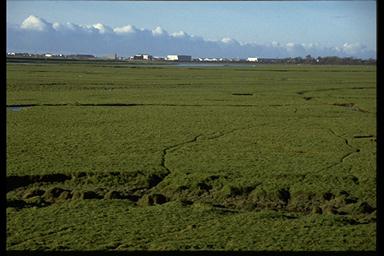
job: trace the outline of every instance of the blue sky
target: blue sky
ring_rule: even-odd
[[[218,41],[226,37],[232,38],[241,43],[269,44],[274,41],[283,44],[293,43],[302,44],[317,44],[323,47],[337,47],[346,43],[363,45],[370,50],[376,50],[376,1],[283,1],[250,2],[246,1],[226,2],[158,2],[92,1],[15,1],[7,0],[7,25],[19,25],[31,14],[51,22],[65,23],[69,22],[81,25],[89,25],[101,23],[113,28],[120,27],[130,24],[138,28],[153,29],[159,26],[170,33],[174,32],[183,31],[191,35],[200,36],[207,40]]]

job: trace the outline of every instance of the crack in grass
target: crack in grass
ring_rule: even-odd
[[[354,135],[354,137],[352,138],[359,139],[369,138],[373,138],[376,136],[372,135]]]
[[[216,132],[212,133],[214,135],[212,136],[208,135],[200,134],[196,136],[192,139],[173,145],[164,148],[161,152],[161,157],[160,166],[164,168],[167,172],[168,174],[164,176],[162,181],[160,181],[157,185],[160,183],[172,172],[170,168],[166,165],[166,161],[167,155],[171,152],[179,149],[189,144],[197,143],[202,137],[206,140],[210,140],[217,139],[226,135],[236,132],[236,131],[254,128],[257,126],[250,126],[246,127],[233,129],[229,131],[224,133],[220,132]]]
[[[350,145],[348,140],[340,135],[337,134],[331,129],[328,130],[334,135],[344,140],[346,145],[351,148],[355,148]]]
[[[320,171],[327,170],[331,168],[344,163],[345,159],[349,158],[352,155],[360,152],[360,149],[359,149],[355,147],[350,144],[348,139],[345,138],[340,135],[336,134],[332,129],[329,129],[329,132],[335,136],[344,140],[345,144],[350,148],[354,150],[352,151],[351,151],[344,155],[339,159],[339,162],[334,163],[318,171]]]
[[[370,113],[370,112],[366,110],[361,108],[354,103],[335,103],[331,105],[336,106],[338,106],[343,107],[351,109],[349,110],[357,111],[365,113]]]
[[[161,162],[160,164],[168,173],[172,172],[170,170],[166,165],[166,156],[168,153],[168,151],[173,150],[176,148],[181,147],[187,144],[194,143],[198,140],[198,138],[202,136],[201,134],[196,136],[193,139],[186,141],[170,146],[167,147],[162,150]]]
[[[325,89],[309,90],[305,90],[296,92],[296,94],[301,95],[304,100],[308,101],[315,98],[316,97],[312,97],[304,96],[304,94],[311,92],[320,92],[329,91],[348,90],[359,90],[370,89],[374,89],[377,87],[350,87],[348,88],[329,88]],[[360,112],[365,113],[370,113],[370,112],[366,110],[361,108],[355,104],[353,103],[335,103],[330,105],[339,106],[348,108],[351,110]]]
[[[297,94],[301,95],[305,94],[309,92],[314,92],[329,91],[346,90],[359,90],[370,89],[374,89],[377,87],[350,87],[348,88],[332,88],[322,89],[310,90],[306,90],[297,92]]]

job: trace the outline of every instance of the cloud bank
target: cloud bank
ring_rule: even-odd
[[[132,25],[112,28],[104,24],[99,23],[91,25],[81,25],[70,23],[49,22],[39,17],[32,15],[23,21],[20,25],[14,26],[7,25],[7,51],[20,52],[30,52],[41,53],[46,52],[67,54],[74,53],[92,54],[100,56],[116,53],[120,56],[129,56],[140,53],[147,53],[157,56],[164,56],[170,54],[187,54],[195,57],[217,57],[232,58],[261,57],[268,58],[303,57],[309,54],[314,57],[321,56],[331,56],[365,58],[376,58],[376,51],[372,50],[361,44],[348,42],[338,46],[326,47],[319,44],[310,44],[290,43],[282,44],[274,41],[268,44],[246,43],[241,43],[234,39],[226,37],[216,41],[210,41],[198,36],[194,36],[182,31],[170,33],[161,27],[157,27],[152,30],[148,29],[140,29]]]

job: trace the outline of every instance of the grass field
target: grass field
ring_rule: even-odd
[[[87,63],[67,64],[7,64],[7,250],[82,250],[354,250],[376,250],[376,66],[300,66],[266,65],[243,67],[188,67]]]

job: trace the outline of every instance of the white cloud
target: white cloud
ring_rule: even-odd
[[[20,27],[23,29],[30,30],[43,31],[47,30],[50,26],[51,25],[47,22],[45,20],[33,15],[31,15],[23,21]]]
[[[84,28],[80,26],[69,22],[63,24],[61,23],[55,22],[52,24],[52,28],[56,30],[56,31],[67,32],[79,31],[84,30]]]
[[[103,24],[99,23],[92,25],[92,27],[96,29],[97,29],[99,33],[103,34],[105,33],[109,33],[113,31],[111,28]]]
[[[181,31],[177,32],[171,33],[171,36],[178,38],[181,38],[188,37],[188,34],[183,31]]]
[[[289,48],[294,48],[295,47],[295,43],[290,42],[286,44],[286,47]]]
[[[84,52],[97,55],[116,53],[126,56],[132,55],[142,52],[147,52],[153,55],[164,56],[173,52],[192,55],[196,57],[224,57],[236,57],[245,58],[251,56],[273,58],[278,57],[282,58],[289,57],[304,57],[309,54],[315,57],[320,56],[337,56],[344,57],[351,56],[359,58],[376,58],[376,52],[359,43],[353,42],[348,42],[338,46],[326,47],[316,43],[302,44],[293,42],[281,43],[274,41],[268,44],[246,43],[241,44],[233,38],[226,37],[216,41],[210,41],[198,36],[190,35],[183,31],[169,33],[159,26],[152,30],[146,29],[139,29],[132,25],[112,28],[106,25],[99,23],[88,25],[55,22],[50,23],[41,18],[31,15],[25,19],[18,28],[11,26],[7,27],[7,51],[34,52],[80,53]]]
[[[365,49],[366,47],[358,43],[344,43],[342,47],[341,46],[341,50],[349,54],[354,54]]]
[[[52,26],[55,30],[60,30],[62,26],[63,25],[57,22],[54,22]]]
[[[226,44],[230,44],[235,43],[235,40],[231,38],[227,37],[225,37],[221,39],[221,42]]]
[[[152,33],[155,37],[156,36],[166,35],[167,33],[166,31],[159,26],[157,26],[153,31],[152,29]]]
[[[117,27],[113,29],[114,32],[118,34],[122,34],[133,33],[137,32],[138,30],[137,28],[131,25],[127,25],[122,27]]]

